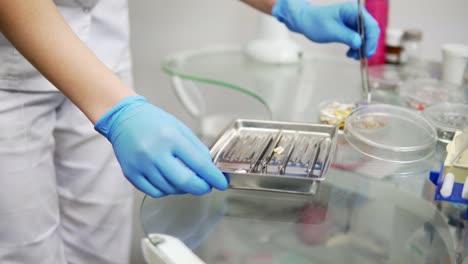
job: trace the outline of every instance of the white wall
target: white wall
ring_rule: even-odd
[[[171,89],[168,77],[160,71],[160,65],[162,58],[168,54],[182,50],[201,47],[215,43],[245,43],[254,32],[255,20],[255,12],[238,1],[228,0],[136,0],[130,1],[130,7],[132,38],[131,42],[133,55],[136,89],[155,103],[173,113],[184,121],[189,121],[189,117],[177,101]],[[445,42],[458,42],[468,44],[468,1],[464,0],[391,0],[390,26],[405,28],[414,27],[424,30],[423,56],[430,59],[440,59],[440,46]],[[312,44],[301,37],[295,36],[306,49],[344,56],[346,49],[341,45],[322,45]],[[142,234],[137,221],[135,227],[136,231],[132,263],[141,263],[139,240]],[[338,1],[324,0],[317,0],[316,3],[329,3]],[[136,214],[135,220],[139,221]]]
[[[410,28],[415,28],[423,31],[424,36],[422,49],[424,58],[432,60],[441,60],[441,53],[440,48],[445,43],[463,43],[468,45],[468,1],[464,0],[450,0],[446,1],[436,0],[389,0],[390,6],[389,27],[393,27],[405,29]],[[347,1],[331,0],[310,0],[311,2],[323,4]],[[326,47],[313,47],[321,50]],[[327,48],[327,52],[334,51]]]
[[[389,22],[392,27],[408,28],[412,27],[422,29],[424,32],[423,56],[430,59],[441,60],[441,55],[440,48],[445,43],[463,43],[468,45],[468,1],[464,0],[450,0],[446,1],[434,0],[398,0],[396,1],[391,1],[390,12],[391,16]]]

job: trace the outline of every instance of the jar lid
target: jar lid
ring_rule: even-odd
[[[362,153],[368,156],[381,160],[399,163],[410,163],[424,160],[433,155],[436,146],[437,138],[437,132],[430,122],[416,112],[402,107],[380,104],[372,105],[362,106],[354,110],[348,117],[345,124],[344,135],[349,144]]]
[[[423,35],[422,31],[415,29],[407,29],[409,30],[405,30],[403,36],[403,40],[416,41],[421,41],[423,36]]]
[[[402,29],[389,28],[386,32],[386,45],[393,47],[400,47],[401,45],[402,38],[404,33]]]

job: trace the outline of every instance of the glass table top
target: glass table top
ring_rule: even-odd
[[[173,196],[160,199],[145,198],[141,208],[141,221],[146,234],[161,233],[172,235],[180,239],[202,259],[207,263],[400,263],[455,263],[455,244],[451,234],[453,227],[449,226],[447,218],[434,204],[424,198],[430,192],[431,184],[426,181],[428,171],[420,164],[418,168],[393,168],[393,172],[387,178],[376,180],[360,175],[356,170],[332,169],[328,179],[321,184],[316,195],[297,195],[256,191],[230,190],[223,192],[216,191],[204,196]],[[367,171],[380,168],[377,164],[367,164]]]
[[[464,254],[460,212],[465,211],[466,207],[457,208],[449,204],[433,201],[435,187],[427,180],[431,170],[439,167],[445,155],[443,145],[438,146],[435,157],[409,165],[384,162],[367,158],[348,145],[340,133],[337,152],[326,179],[320,186],[316,195],[311,196],[252,191],[230,190],[224,192],[214,191],[204,196],[181,195],[155,199],[146,197],[141,206],[141,223],[146,234],[157,233],[169,234],[180,239],[207,263],[454,263],[459,262]],[[170,76],[193,82],[201,86],[206,85],[233,90],[252,97],[270,111],[273,120],[319,122],[319,102],[340,98],[350,101],[361,101],[359,62],[306,54],[302,62],[296,65],[267,65],[251,60],[237,47],[222,47],[175,54],[168,57],[162,68]],[[398,94],[394,81],[390,84],[382,82],[373,83],[375,100],[386,103],[407,106]],[[437,77],[440,72],[436,64],[428,63],[415,71],[405,72],[405,78],[422,74]],[[379,78],[392,79],[394,75],[383,77],[387,72],[401,74],[401,69],[391,67],[387,69],[373,68],[374,82]],[[239,102],[240,109],[244,106],[244,102]]]

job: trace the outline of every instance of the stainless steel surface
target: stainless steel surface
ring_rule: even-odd
[[[211,154],[214,162],[219,169],[230,178],[230,187],[234,189],[248,189],[307,194],[316,189],[314,181],[320,181],[324,180],[331,161],[336,142],[337,130],[336,126],[316,124],[246,120],[236,120],[222,133],[211,148]],[[291,161],[292,155],[304,146],[311,150],[296,154],[296,159],[303,161],[299,163]],[[283,150],[281,154],[274,153],[278,146]],[[324,148],[325,154],[321,155],[320,147]],[[308,147],[313,143],[315,147]],[[322,147],[323,142],[327,143]]]
[[[273,137],[270,135],[268,135],[266,139],[261,146],[258,147],[260,148],[256,148],[253,150],[256,156],[255,157],[252,161],[251,163],[250,170],[249,172],[254,173],[258,172],[258,167],[260,164],[261,159],[263,158],[266,152],[272,143],[273,141]]]
[[[317,163],[318,158],[320,154],[321,148],[321,141],[322,143],[323,139],[317,139],[314,144],[312,153],[309,160],[309,164],[306,173],[307,171],[307,177],[314,177],[314,173],[315,167]]]
[[[358,31],[360,35],[362,43],[360,48],[359,53],[361,68],[361,76],[363,92],[367,99],[367,103],[371,103],[371,94],[369,78],[368,61],[366,53],[366,46],[365,25],[363,13],[363,8],[362,1],[358,0]]]
[[[278,166],[278,170],[280,175],[285,175],[286,169],[287,167],[292,154],[296,146],[296,142],[298,138],[297,135],[297,131],[296,134],[293,139],[292,137],[290,142],[288,142],[287,149],[287,151],[285,151],[286,155],[284,155],[280,161]]]
[[[321,148],[326,151],[322,151],[321,154],[323,156],[318,158],[320,159],[325,159],[325,164],[329,163],[333,157],[334,155],[334,146],[330,143],[328,139],[326,139],[321,142],[322,145]],[[324,173],[323,169],[320,173],[319,177],[322,177],[323,172]]]
[[[261,172],[263,173],[267,173],[268,165],[272,159],[274,154],[274,149],[278,147],[280,140],[281,142],[282,136],[282,130],[280,130],[275,137],[275,141],[268,149],[261,161]]]

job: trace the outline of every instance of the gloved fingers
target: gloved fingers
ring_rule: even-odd
[[[200,178],[191,170],[187,167],[181,161],[172,156],[169,156],[159,161],[156,161],[160,163],[158,167],[163,175],[173,186],[179,190],[192,194],[196,195],[200,195],[205,194],[211,191],[211,187],[204,180]]]
[[[367,11],[368,10],[364,10],[364,21],[366,32],[365,31],[366,43],[366,53],[367,57],[369,57],[373,56],[376,50],[380,34],[380,30],[379,26],[377,22]]]
[[[380,30],[377,21],[372,17],[368,11],[364,7],[363,11],[365,31],[366,45],[366,56],[371,57],[375,52],[380,34]],[[359,21],[358,10],[356,3],[346,3],[341,6],[340,12],[340,16],[343,20],[343,22],[346,26],[354,31],[359,35],[358,30],[358,25]],[[350,47],[353,49],[358,49],[361,45],[360,43],[358,47]]]
[[[209,150],[193,132],[190,128],[183,124],[181,124],[180,127],[182,133],[191,143],[195,145],[200,149],[203,154],[209,156],[211,159],[211,156]]]
[[[183,142],[183,139],[175,148],[174,154],[179,158],[194,172],[201,178],[205,180],[209,184],[214,187],[220,190],[226,190],[228,187],[228,182],[226,178],[222,172],[214,165],[210,157],[205,156],[196,154],[195,149],[189,142]]]
[[[357,60],[361,59],[359,57],[359,52],[358,50],[354,50],[350,48],[347,52],[346,55],[347,57]]]
[[[128,178],[131,182],[137,189],[150,196],[154,198],[160,198],[165,196],[168,195],[153,186],[145,177],[141,175],[137,175],[136,177]]]
[[[348,46],[352,49],[359,49],[361,46],[362,42],[360,36],[356,31],[351,28],[348,27],[344,24],[335,23],[337,24],[331,28],[330,31],[334,33],[335,39],[334,41],[342,43]]]
[[[180,191],[175,188],[161,175],[159,171],[156,167],[154,163],[149,165],[150,169],[145,173],[144,174],[146,179],[156,188],[157,188],[167,194],[177,194],[181,193]]]

